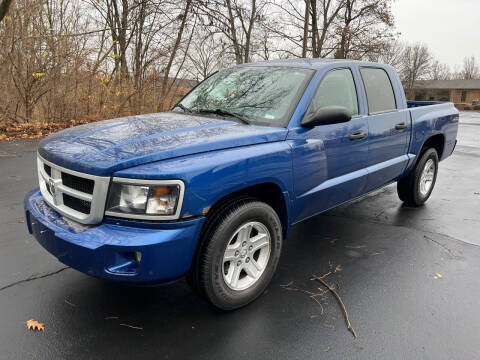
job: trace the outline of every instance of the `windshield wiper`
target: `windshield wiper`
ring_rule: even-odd
[[[209,113],[226,116],[234,117],[240,120],[244,123],[249,125],[250,123],[250,121],[246,119],[246,118],[239,114],[231,112],[221,109],[218,108],[214,110],[212,109],[199,109],[198,112],[201,113]]]
[[[182,104],[180,103],[176,104],[173,108],[177,107],[181,108],[184,112],[187,112],[192,113],[193,111]]]

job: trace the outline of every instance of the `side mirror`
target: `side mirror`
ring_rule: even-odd
[[[319,109],[315,112],[305,117],[302,121],[302,126],[307,127],[315,127],[315,126],[332,124],[348,122],[352,119],[352,115],[349,110],[344,107],[338,106],[327,106]]]

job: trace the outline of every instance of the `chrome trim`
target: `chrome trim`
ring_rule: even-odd
[[[54,209],[61,214],[78,222],[84,224],[96,224],[103,220],[107,194],[110,182],[110,177],[105,177],[92,175],[79,172],[62,167],[44,159],[37,153],[37,167],[40,190],[45,201]],[[94,185],[93,194],[85,193],[65,186],[62,182],[62,173],[67,173],[82,178],[94,181]],[[91,203],[90,213],[86,214],[79,212],[63,204],[63,193],[68,195]],[[57,195],[53,196],[47,191],[47,183],[54,183]],[[44,164],[50,166],[51,170],[51,177],[44,171]]]
[[[142,185],[180,185],[180,190],[176,212],[172,215],[150,215],[136,214],[120,213],[112,211],[105,211],[105,215],[123,218],[135,219],[144,220],[177,220],[179,219],[183,203],[184,196],[185,190],[185,183],[181,180],[147,180],[127,178],[113,177],[112,182],[131,184]]]

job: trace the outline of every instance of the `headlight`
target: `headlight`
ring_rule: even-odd
[[[167,220],[178,219],[180,213],[184,192],[184,183],[179,180],[136,180],[130,179],[114,178],[109,191],[105,215],[137,219],[158,220]]]

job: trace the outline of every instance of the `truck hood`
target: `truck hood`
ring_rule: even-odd
[[[109,176],[116,171],[142,164],[191,154],[262,143],[284,140],[288,129],[251,125],[246,125],[222,119],[182,114],[170,112],[135,116],[92,123],[64,130],[50,136],[41,141],[38,150],[41,157],[57,165],[73,170],[85,173],[102,176]]]

